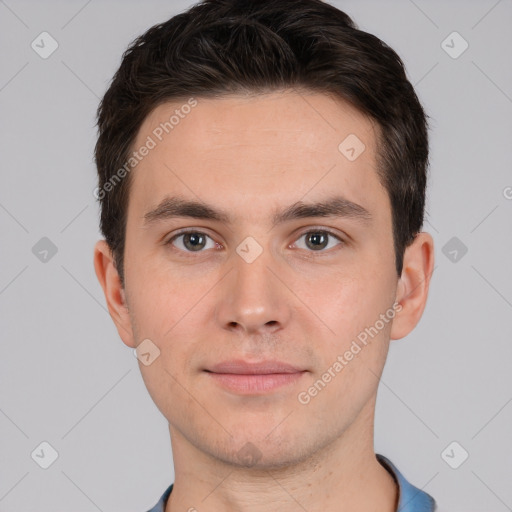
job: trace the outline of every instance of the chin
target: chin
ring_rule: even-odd
[[[265,431],[254,435],[247,435],[247,430],[242,438],[238,437],[230,440],[229,446],[224,446],[225,452],[220,444],[215,444],[220,451],[211,455],[228,464],[242,468],[265,471],[288,467],[309,458],[311,454],[315,450],[314,441],[306,437],[306,433],[294,436],[289,429],[286,433],[282,432],[280,437],[275,436],[266,438],[271,429],[266,429]],[[233,452],[233,446],[238,448]]]

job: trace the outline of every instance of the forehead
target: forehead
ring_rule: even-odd
[[[308,195],[310,199],[319,199],[328,192],[331,196],[334,189],[352,202],[369,204],[369,200],[382,201],[384,192],[376,174],[376,125],[348,103],[321,93],[285,91],[261,95],[184,99],[163,104],[152,111],[142,124],[132,148],[136,150],[146,145],[153,146],[132,170],[130,200],[140,217],[143,210],[156,205],[167,195],[176,194],[220,205],[229,198],[229,204],[257,215],[258,210],[266,201],[276,205],[286,196],[288,203]]]
[[[187,148],[201,150],[223,150],[220,144],[225,143],[255,145],[261,149],[261,142],[265,142],[267,147],[278,146],[284,143],[301,147],[305,150],[325,150],[328,146],[335,150],[344,135],[352,133],[360,138],[371,152],[373,148],[376,125],[365,115],[345,101],[327,94],[289,90],[264,94],[238,95],[228,95],[217,98],[185,98],[162,104],[154,109],[142,123],[135,145],[141,142],[147,134],[152,134],[157,141],[166,143],[167,136],[172,134],[177,143],[185,143]]]

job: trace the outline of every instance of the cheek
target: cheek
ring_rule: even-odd
[[[327,278],[317,282],[308,292],[308,301],[315,309],[328,326],[339,336],[345,337],[353,333],[353,329],[359,328],[375,314],[382,302],[382,291],[378,289],[379,283],[373,279],[368,274],[362,273],[357,274],[353,272],[350,276],[341,274],[328,276]]]
[[[165,383],[172,386],[174,381],[170,374],[182,382],[190,370],[189,363],[198,352],[197,345],[202,338],[200,326],[205,326],[209,318],[210,303],[204,297],[211,285],[207,282],[195,282],[188,278],[173,276],[165,269],[153,268],[148,264],[140,266],[141,272],[132,271],[128,282],[132,291],[130,295],[130,314],[137,344],[148,338],[154,343],[159,351],[158,359],[150,366],[139,365],[144,376],[148,381],[147,385],[154,388],[154,393],[159,393],[158,386]]]
[[[156,257],[141,258],[134,254],[131,258],[127,257],[125,271],[127,292],[129,297],[130,313],[133,322],[138,328],[138,335],[144,338],[154,339],[155,343],[163,343],[164,339],[172,334],[173,327],[184,317],[197,299],[193,289],[184,282],[171,274],[165,266],[157,266]]]
[[[388,270],[380,272],[373,266],[362,266],[360,270],[350,276],[339,274],[316,284],[316,293],[311,292],[308,298],[308,302],[314,305],[314,309],[328,328],[326,337],[321,337],[316,341],[322,345],[317,346],[318,351],[334,361],[337,355],[342,354],[353,346],[354,341],[365,348],[356,358],[360,359],[363,351],[367,353],[362,359],[370,358],[379,360],[385,357],[392,320],[394,313],[392,309],[394,293],[392,274]],[[374,345],[370,350],[363,344],[367,341]],[[384,321],[380,320],[382,314],[386,315]],[[364,271],[368,268],[373,268],[373,271]]]

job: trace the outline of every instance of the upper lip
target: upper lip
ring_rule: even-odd
[[[269,360],[258,362],[251,362],[239,359],[234,360],[227,360],[207,368],[206,371],[215,373],[236,374],[246,374],[250,375],[263,374],[290,373],[295,373],[304,371],[304,370],[296,367],[284,362],[275,360]]]

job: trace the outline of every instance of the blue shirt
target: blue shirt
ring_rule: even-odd
[[[389,472],[393,477],[398,487],[399,495],[398,504],[396,512],[433,512],[437,509],[435,500],[428,494],[409,483],[405,478],[389,459],[379,454],[375,454],[378,460]],[[156,505],[147,512],[165,512],[165,507],[169,496],[173,487],[172,483],[166,490]]]

